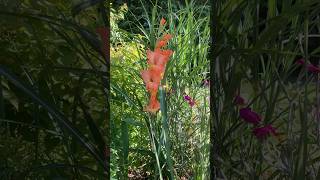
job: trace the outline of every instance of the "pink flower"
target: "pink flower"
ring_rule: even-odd
[[[244,105],[245,103],[245,102],[244,98],[239,95],[237,95],[234,99],[234,103],[237,105]]]
[[[241,110],[240,108],[239,114],[240,112],[240,117],[245,121],[249,123],[251,123],[255,125],[257,125],[261,120],[260,114],[259,116],[256,112],[255,112],[250,109],[252,108],[242,108]]]
[[[308,71],[314,73],[319,73],[320,71],[320,69],[318,67],[311,64],[308,64],[307,67]]]
[[[274,135],[276,135],[276,129],[270,125],[267,125],[263,127],[256,128],[253,130],[253,134],[259,139],[265,139],[271,132]]]
[[[204,86],[210,86],[210,81],[207,79],[203,81]]]

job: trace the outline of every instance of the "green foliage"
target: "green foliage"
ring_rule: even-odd
[[[213,113],[211,134],[213,147],[211,153],[213,158],[211,162],[215,179],[311,179],[317,179],[320,164],[315,161],[319,155],[318,146],[318,117],[311,112],[312,107],[318,108],[318,82],[317,78],[304,67],[300,69],[295,61],[302,57],[308,62],[317,64],[318,54],[310,54],[311,41],[315,42],[319,40],[314,39],[312,33],[319,34],[319,22],[314,20],[319,16],[320,3],[316,1],[272,1],[214,1],[213,6],[213,13],[212,36],[215,40],[212,55],[213,60],[211,64],[213,87],[211,88]],[[234,105],[233,100],[238,93],[248,101],[247,106],[263,116],[262,125],[272,124],[280,134],[276,137],[270,137],[262,142],[252,135],[252,126],[248,125],[239,118],[239,107]]]
[[[107,168],[105,152],[106,147],[105,142],[108,137],[106,131],[108,126],[105,122],[105,107],[106,93],[104,89],[104,83],[106,65],[100,49],[100,43],[94,30],[102,22],[100,14],[96,8],[98,4],[79,6],[76,1],[9,1],[2,0],[0,4],[1,8],[0,14],[1,34],[0,44],[1,48],[0,85],[1,112],[0,137],[7,141],[1,141],[1,145],[8,145],[8,141],[12,141],[11,147],[6,150],[1,147],[1,160],[1,168],[9,170],[7,174],[1,174],[1,179],[49,179],[56,178],[95,179],[109,176],[105,172]],[[75,7],[79,7],[76,14],[71,15],[71,10]],[[19,154],[7,154],[15,148]],[[18,161],[19,156],[26,156]]]

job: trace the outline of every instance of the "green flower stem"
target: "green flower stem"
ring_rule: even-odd
[[[167,112],[165,94],[165,89],[162,87],[159,88],[160,98],[160,107],[162,118],[162,129],[164,134],[163,135],[163,141],[165,146],[166,162],[170,171],[170,179],[173,180],[174,178],[173,165],[171,157],[171,146],[169,132],[169,128],[167,118]]]
[[[156,118],[154,119],[149,119],[151,120],[150,123],[150,135],[152,148],[154,152],[157,164],[157,167],[159,172],[160,180],[163,180],[162,172],[159,158],[158,154],[157,147],[155,139],[156,138],[155,135],[155,131],[153,127],[155,127],[155,126],[152,122],[152,120],[155,120]],[[158,149],[160,150],[161,148],[159,147]]]

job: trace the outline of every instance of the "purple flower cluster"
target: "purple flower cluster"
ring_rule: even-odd
[[[243,108],[239,110],[240,117],[245,121],[252,124],[257,125],[258,125],[261,120],[261,116],[255,112],[250,109],[252,108]]]
[[[260,139],[264,139],[269,135],[272,133],[273,135],[277,135],[275,128],[270,125],[266,125],[266,126],[256,128],[253,130],[253,134],[258,138]]]
[[[261,140],[266,138],[267,136],[271,134],[276,135],[276,129],[271,125],[267,125],[260,127],[258,127],[258,126],[262,119],[260,115],[257,113],[251,110],[251,108],[245,107],[246,108],[241,108],[239,111],[240,117],[246,122],[254,125],[253,131],[252,131],[254,135],[257,138]],[[243,105],[244,103],[244,98],[243,98],[240,96],[236,96],[235,101],[236,104],[239,105]]]
[[[196,103],[197,102],[188,95],[184,95],[184,100],[187,101],[191,108],[192,107],[196,104]]]
[[[242,105],[246,104],[246,103],[243,97],[242,97],[238,95],[234,98],[234,103],[237,105]]]
[[[316,73],[314,74],[320,73],[320,68],[312,64],[307,64],[307,70],[312,73]],[[295,62],[300,65],[304,65],[306,63],[304,59],[300,59]]]

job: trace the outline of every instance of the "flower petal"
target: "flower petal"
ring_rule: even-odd
[[[252,109],[249,108],[244,108],[240,109],[240,117],[246,121],[246,122],[251,123],[255,125],[257,125],[261,120],[260,114],[259,116],[257,113],[256,113],[250,110]]]
[[[160,21],[160,25],[163,26],[166,22],[166,21],[163,17]]]
[[[320,70],[317,66],[310,64],[308,64],[307,67],[308,71],[314,73],[319,73],[320,71]]]
[[[150,82],[151,80],[151,75],[149,70],[143,70],[141,71],[141,75],[143,79],[143,80],[145,83],[146,84]]]

